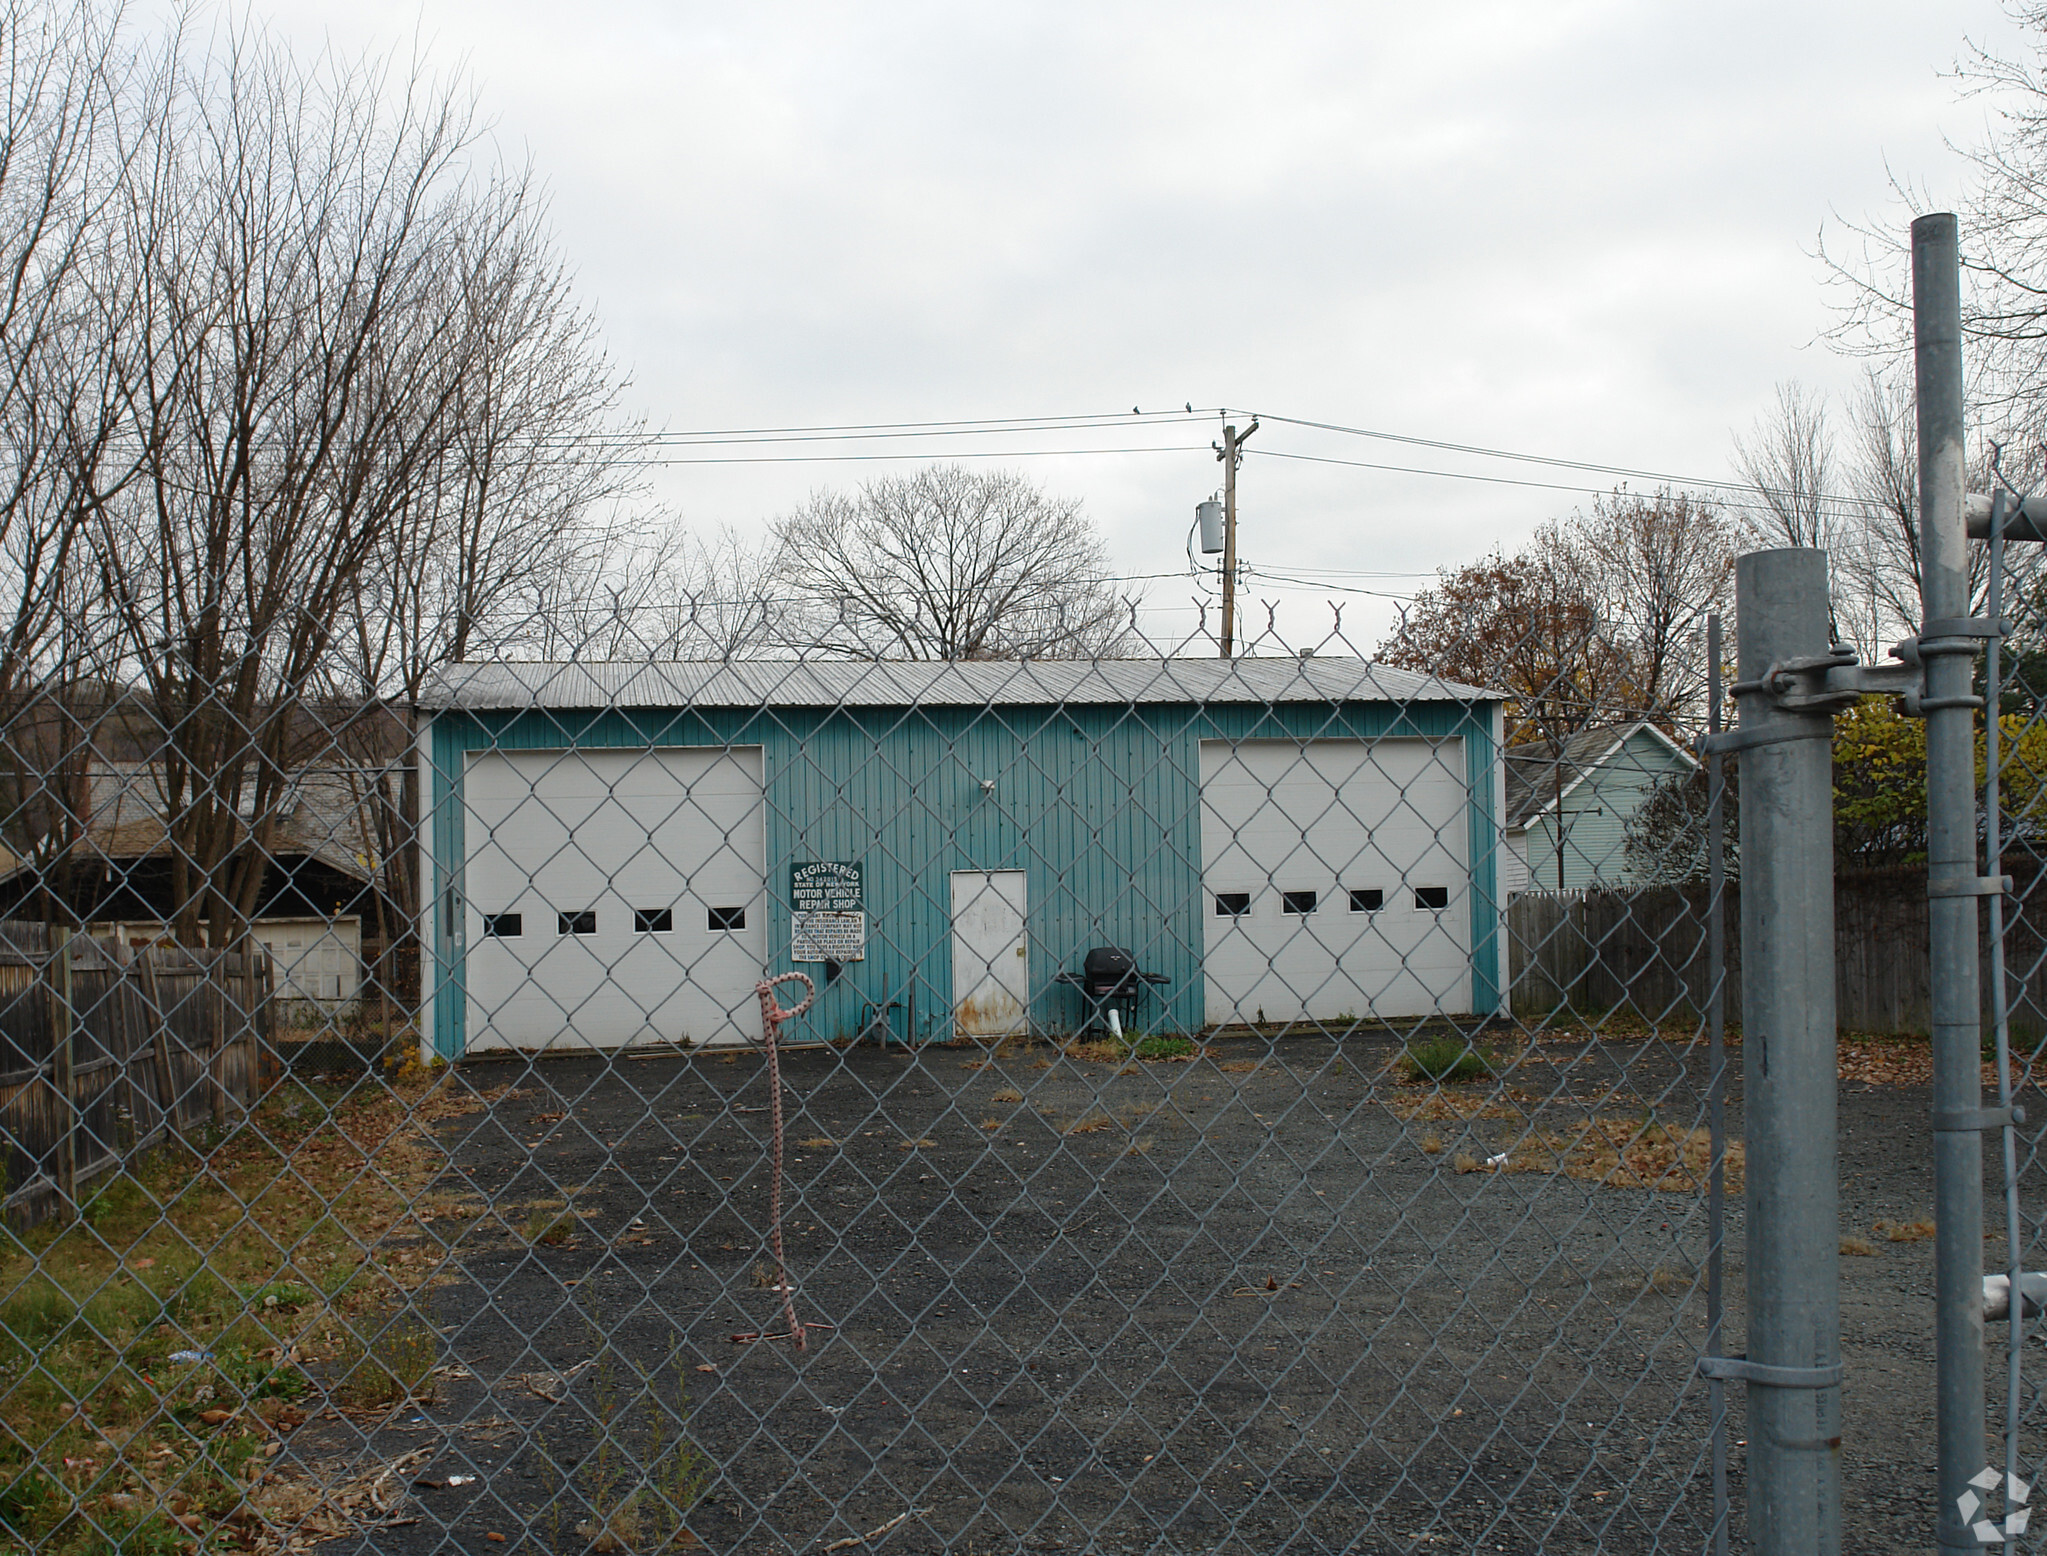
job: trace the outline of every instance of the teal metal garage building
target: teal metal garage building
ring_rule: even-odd
[[[800,969],[820,982],[820,1002],[792,1038],[928,1040],[1077,1027],[1091,1014],[1073,976],[1092,947],[1125,947],[1151,980],[1137,1018],[1148,1031],[1189,1031],[1223,1022],[1491,1013],[1503,1004],[1501,713],[1495,695],[1360,660],[1293,659],[964,662],[497,663],[449,667],[424,701],[420,744],[426,956],[434,1051],[449,1057],[482,1049],[753,1041],[759,1032],[756,979]]]

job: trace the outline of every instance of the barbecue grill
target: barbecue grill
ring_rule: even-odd
[[[1084,1006],[1083,1031],[1103,1027],[1106,1013],[1114,1011],[1125,1017],[1133,1013],[1150,986],[1168,982],[1166,975],[1140,971],[1130,950],[1114,947],[1097,947],[1086,952],[1080,973],[1060,973],[1055,980],[1075,986],[1081,993]]]

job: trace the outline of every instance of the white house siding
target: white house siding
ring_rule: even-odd
[[[1530,871],[1527,853],[1527,833],[1523,828],[1503,831],[1501,890],[1509,894],[1527,890],[1529,885]]]
[[[1410,1016],[1471,1009],[1469,794],[1462,740],[1202,741],[1200,745],[1206,1012],[1209,1022]],[[1351,909],[1352,890],[1379,890],[1384,904],[1374,912]],[[1313,912],[1285,912],[1286,892],[1315,892]],[[1218,914],[1218,894],[1246,893],[1248,912]],[[1441,909],[1418,907],[1415,893],[1424,887],[1444,892]]]
[[[250,922],[250,935],[271,957],[273,998],[299,1009],[286,1012],[289,1017],[304,1017],[309,1011],[329,1015],[343,1011],[359,997],[363,978],[360,915],[338,915],[331,918],[261,918]],[[134,949],[171,942],[169,927],[158,921],[124,920],[88,926],[88,933],[118,939]]]
[[[258,920],[251,931],[269,954],[273,965],[273,992],[278,1000],[309,1004],[329,1013],[343,1009],[358,997],[362,976],[360,916],[349,915],[327,920]]]

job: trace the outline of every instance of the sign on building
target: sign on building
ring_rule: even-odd
[[[791,959],[796,962],[853,961],[864,960],[866,933],[863,868],[859,862],[810,861],[791,864]]]

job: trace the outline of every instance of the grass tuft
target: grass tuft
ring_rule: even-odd
[[[1410,1082],[1454,1082],[1480,1078],[1493,1073],[1490,1060],[1472,1045],[1457,1037],[1420,1038],[1409,1044],[1398,1061],[1405,1078]]]
[[[404,1317],[373,1331],[365,1338],[350,1330],[345,1337],[336,1364],[336,1394],[346,1403],[363,1408],[384,1408],[412,1401],[431,1401],[438,1348],[435,1332],[418,1318]]]
[[[529,1245],[560,1247],[569,1243],[578,1227],[578,1219],[566,1207],[546,1206],[534,1206],[521,1225],[521,1235]]]

